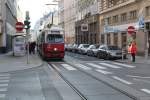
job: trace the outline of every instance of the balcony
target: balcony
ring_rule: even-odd
[[[136,1],[138,0],[102,0],[100,7],[100,14],[113,10],[121,7],[127,5]]]

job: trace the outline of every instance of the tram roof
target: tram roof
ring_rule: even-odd
[[[45,28],[42,30],[47,31],[63,31],[63,29],[61,27],[57,26],[53,26],[50,28]]]

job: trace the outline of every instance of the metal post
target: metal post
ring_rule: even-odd
[[[29,32],[26,28],[26,37],[27,49],[27,64],[29,64],[29,40],[28,42],[29,36]]]
[[[122,60],[124,60],[124,51],[122,47]]]
[[[148,33],[149,32],[145,31],[145,59],[148,59],[148,50],[149,46],[148,39]]]

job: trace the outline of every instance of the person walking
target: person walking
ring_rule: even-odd
[[[31,51],[34,55],[35,54],[35,50],[36,42],[35,41],[31,43]]]
[[[134,41],[133,40],[129,48],[130,50],[131,56],[132,60],[131,58],[132,62],[135,62],[135,58],[137,51],[136,42]]]

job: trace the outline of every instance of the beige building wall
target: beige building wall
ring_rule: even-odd
[[[65,36],[67,43],[75,43],[75,1],[73,0],[64,0],[64,24]]]
[[[100,17],[100,33],[104,33],[104,22],[105,24],[104,18],[112,17],[111,18],[111,22],[110,20],[109,26],[119,26],[127,29],[121,32],[118,32],[118,46],[120,47],[124,46],[122,44],[122,33],[126,33],[127,35],[127,42],[128,44],[128,40],[129,36],[127,32],[127,30],[128,26],[132,25],[136,27],[136,40],[139,54],[144,54],[145,50],[145,41],[146,37],[145,36],[145,32],[144,32],[138,28],[138,24],[139,18],[142,14],[144,17],[145,22],[149,22],[150,20],[150,16],[146,16],[145,12],[146,12],[145,10],[147,6],[150,6],[150,1],[148,0],[128,0],[130,1],[126,0],[131,3],[125,3],[112,7],[109,8],[105,10],[101,11],[100,15],[99,19]],[[136,18],[130,19],[130,12],[136,10],[137,12]],[[123,22],[121,20],[121,14],[124,14],[122,13],[127,13],[127,20]],[[116,16],[114,15],[118,15],[118,22],[113,22],[113,16]],[[111,42],[112,44],[114,40],[112,34],[111,37]],[[111,34],[113,33],[108,33]],[[107,40],[106,38],[105,40]],[[106,41],[105,42],[106,44]]]

